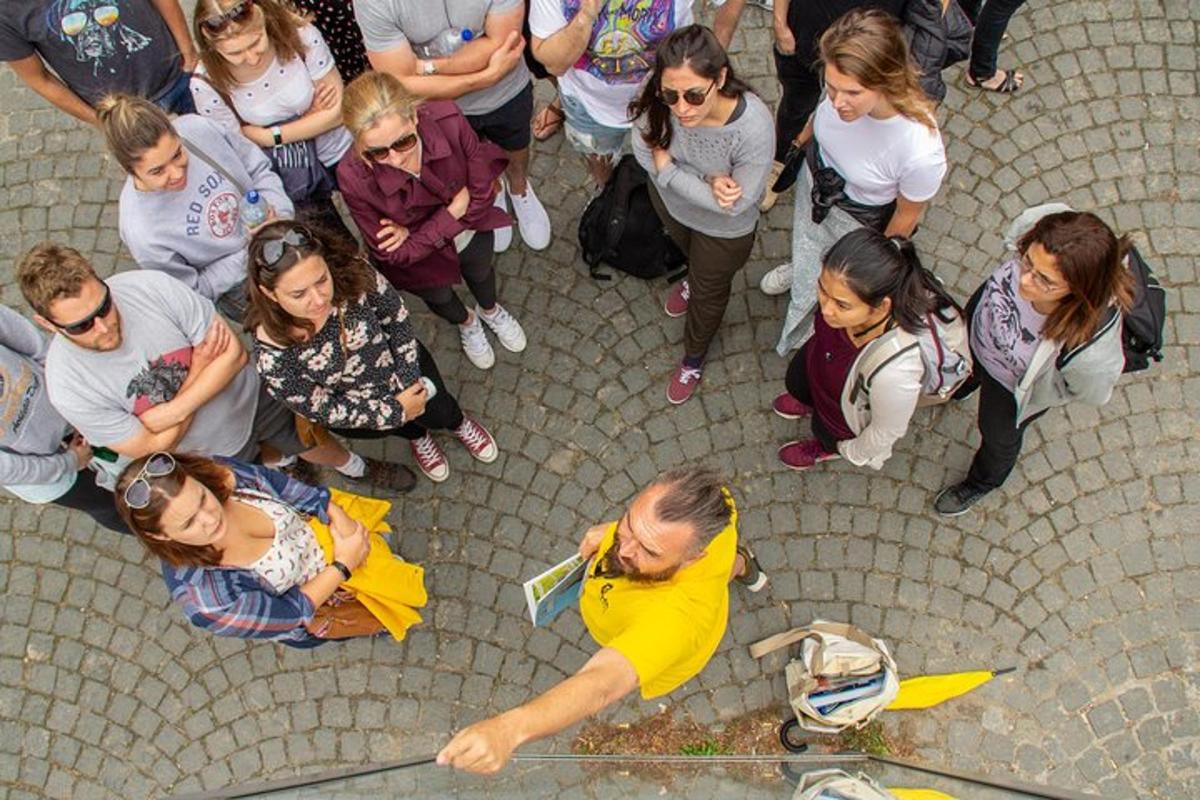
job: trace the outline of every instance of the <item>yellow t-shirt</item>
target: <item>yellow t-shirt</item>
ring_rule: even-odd
[[[603,578],[593,575],[602,555],[612,546],[617,522],[607,531],[590,566],[580,594],[580,613],[591,635],[603,647],[611,647],[629,659],[638,674],[642,697],[648,699],[669,693],[699,673],[710,660],[726,630],[729,604],[729,581],[736,555],[737,535],[737,514],[732,497],[725,491],[732,512],[729,525],[705,548],[707,554],[662,583],[639,583],[624,577]]]

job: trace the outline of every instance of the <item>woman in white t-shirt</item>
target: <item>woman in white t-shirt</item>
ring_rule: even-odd
[[[299,215],[347,237],[351,235],[331,201],[331,192],[336,186],[336,166],[352,145],[352,138],[341,122],[340,106],[343,82],[327,43],[314,25],[280,0],[198,0],[194,12],[194,29],[201,62],[191,83],[197,113],[228,129],[237,130],[270,154]],[[315,155],[320,164],[310,172],[294,168],[302,154]],[[316,148],[297,148],[295,143],[312,140]],[[311,176],[299,181],[289,178],[289,173]]]
[[[888,236],[911,236],[926,205],[937,193],[946,172],[945,150],[933,113],[933,106],[920,87],[918,70],[911,60],[901,28],[891,16],[878,10],[854,10],[836,21],[821,38],[819,48],[826,94],[795,142],[808,148],[808,166],[801,166],[797,182],[792,260],[766,273],[760,287],[769,295],[791,290],[791,299],[777,351],[782,355],[801,344],[812,333],[821,255],[845,234],[863,225],[878,229]]]

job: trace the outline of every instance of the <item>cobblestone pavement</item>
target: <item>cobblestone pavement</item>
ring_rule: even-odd
[[[773,575],[771,590],[752,598],[735,591],[729,635],[703,674],[669,697],[670,704],[707,723],[784,699],[780,659],[753,662],[747,643],[815,616],[850,620],[892,640],[904,673],[1013,665],[1018,671],[935,711],[885,715],[927,761],[1125,797],[1200,798],[1200,645],[1200,450],[1196,442],[1200,381],[1200,103],[1196,95],[1198,5],[1194,2],[1035,2],[1015,17],[1000,62],[1025,68],[1028,88],[1011,97],[966,92],[955,68],[944,114],[952,172],[917,236],[920,248],[962,298],[996,262],[1004,222],[1026,205],[1060,197],[1131,232],[1171,289],[1167,360],[1144,376],[1123,380],[1107,407],[1055,410],[1031,428],[1018,470],[977,512],[946,522],[929,514],[932,493],[964,472],[974,445],[973,403],[923,413],[880,474],[832,463],[800,478],[775,462],[775,446],[794,431],[767,410],[786,366],[771,350],[785,305],[753,288],[763,271],[787,257],[791,214],[787,199],[765,219],[752,261],[739,280],[700,392],[682,408],[664,403],[664,387],[680,348],[682,324],[661,314],[662,287],[631,279],[596,285],[578,261],[574,226],[587,197],[582,170],[560,137],[538,148],[533,170],[558,232],[551,249],[536,255],[516,247],[500,259],[503,301],[522,315],[531,343],[521,358],[502,353],[489,373],[466,365],[449,330],[422,311],[416,322],[468,406],[495,430],[503,456],[486,467],[451,448],[452,478],[435,489],[428,482],[398,504],[403,555],[429,566],[430,604],[425,623],[403,643],[363,641],[306,652],[209,637],[191,630],[169,604],[157,573],[136,545],[59,510],[0,503],[3,609],[0,613],[0,796],[135,798],[430,752],[455,728],[523,700],[578,668],[594,649],[575,614],[546,630],[530,631],[519,581],[571,551],[586,524],[610,517],[659,470],[703,457],[730,469],[743,511],[742,531]],[[117,174],[95,134],[42,105],[0,69],[0,249],[4,301],[16,302],[10,264],[22,249],[43,237],[69,241],[107,270],[127,265],[116,231]],[[774,100],[767,14],[751,8],[736,39],[736,65]],[[657,705],[629,700],[609,716],[628,721],[657,711]],[[562,736],[544,749],[566,749]]]

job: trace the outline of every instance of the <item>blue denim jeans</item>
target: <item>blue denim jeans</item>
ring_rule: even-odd
[[[167,90],[153,101],[166,112],[178,115],[195,113],[194,99],[190,89],[191,73],[183,72]]]

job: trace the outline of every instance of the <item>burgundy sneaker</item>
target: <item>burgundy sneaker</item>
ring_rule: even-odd
[[[423,437],[410,441],[412,452],[419,468],[432,482],[439,483],[446,480],[449,475],[449,466],[444,452],[428,433]]]
[[[664,304],[664,310],[669,317],[676,318],[685,315],[687,311],[690,297],[690,287],[687,279],[685,278],[674,285]]]
[[[839,458],[839,455],[826,451],[818,441],[809,439],[789,442],[779,449],[778,454],[784,465],[793,470],[805,470],[819,463]]]
[[[788,392],[783,392],[773,400],[772,408],[777,415],[785,419],[792,420],[807,417],[812,414],[812,408],[797,399]]]
[[[682,404],[691,397],[701,379],[703,371],[702,367],[691,367],[681,362],[674,373],[667,389],[667,400],[674,405]]]
[[[481,424],[468,417],[464,417],[463,421],[455,431],[457,437],[468,450],[473,458],[483,463],[490,463],[496,460],[499,452],[493,437]]]

